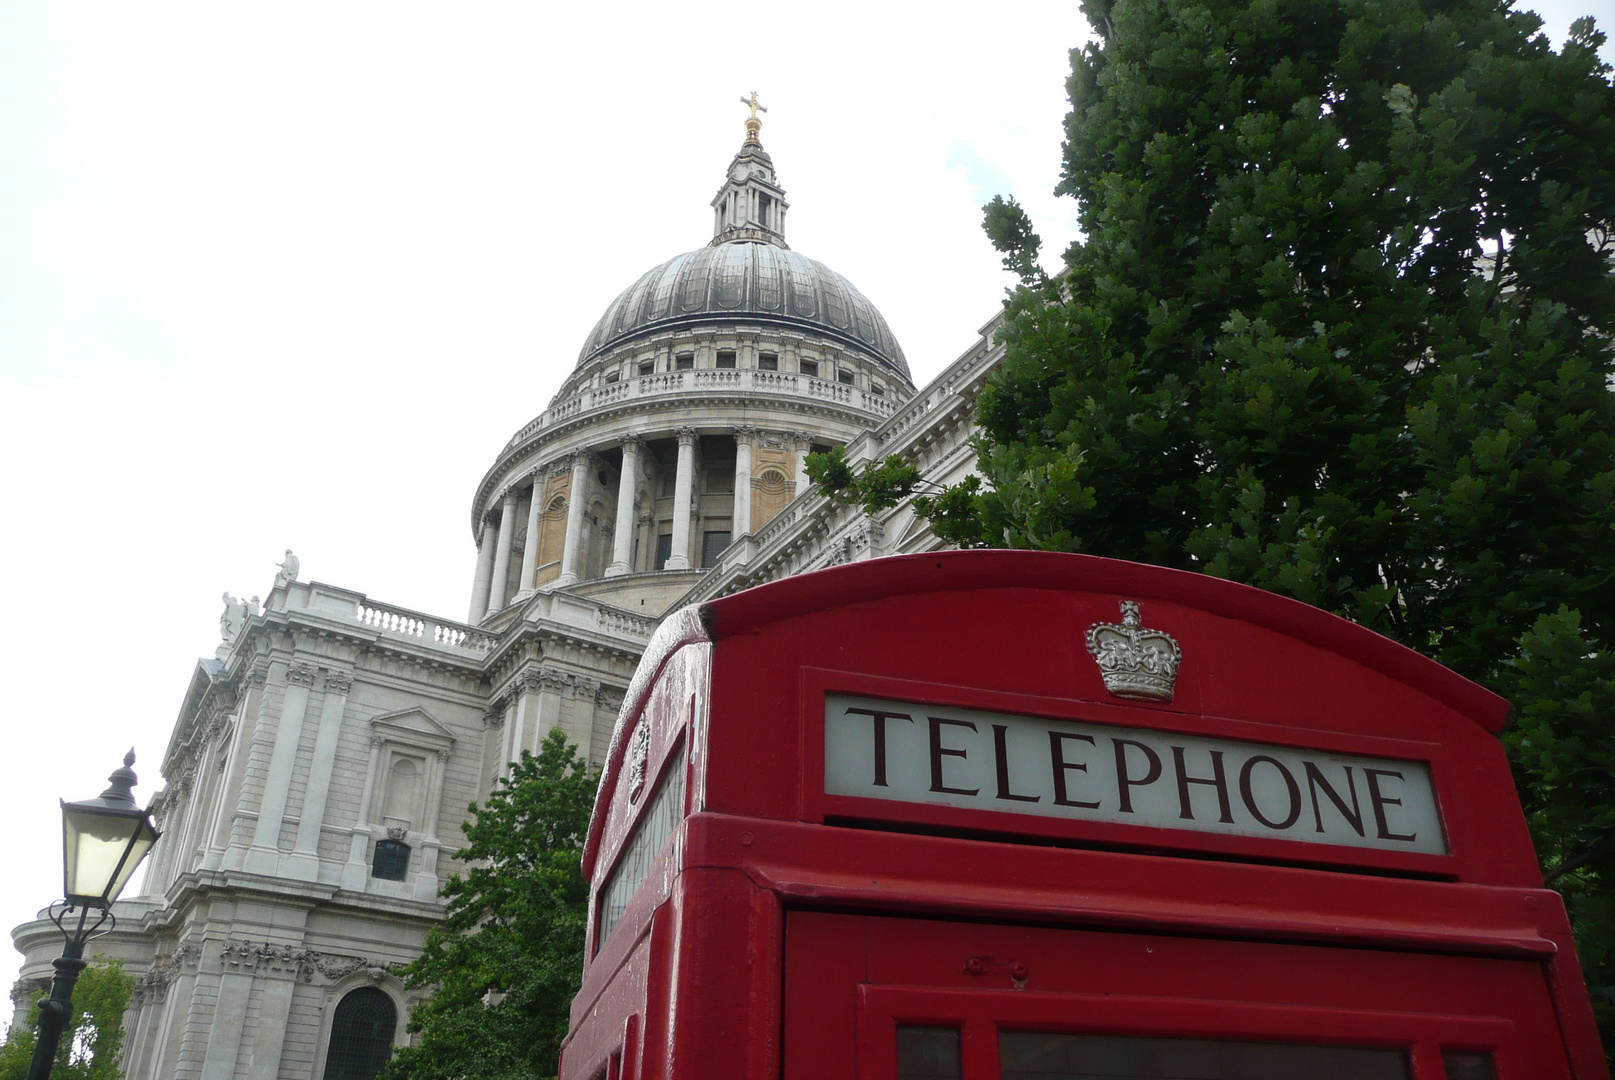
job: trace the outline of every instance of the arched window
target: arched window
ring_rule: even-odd
[[[374,987],[360,987],[347,994],[337,1005],[332,1025],[323,1080],[373,1080],[392,1055],[397,1023],[397,1013],[392,999],[383,991]]]

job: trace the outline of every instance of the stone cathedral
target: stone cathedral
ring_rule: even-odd
[[[89,950],[122,959],[138,982],[125,1023],[125,1075],[132,1080],[332,1080],[370,1077],[405,1034],[413,995],[397,978],[441,915],[438,885],[454,871],[468,804],[484,797],[509,763],[558,726],[597,767],[639,656],[664,612],[771,580],[852,560],[932,549],[939,543],[905,504],[872,519],[815,494],[802,472],[806,454],[842,444],[853,463],[897,454],[943,484],[970,472],[973,401],[998,354],[991,326],[927,387],[915,388],[902,350],[879,311],[844,277],[786,243],[787,195],[762,144],[754,94],[744,140],[712,202],[711,242],[652,267],[617,296],[584,342],[573,371],[545,410],[513,434],[474,489],[468,524],[477,550],[465,621],[419,612],[339,586],[302,580],[291,552],[261,608],[228,599],[219,652],[196,665],[164,757],[154,811],[162,835],[148,864],[143,894],[117,903],[118,929]],[[12,996],[17,1020],[48,986],[61,935],[42,918],[12,931],[26,962]]]

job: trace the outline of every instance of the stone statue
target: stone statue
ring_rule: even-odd
[[[233,641],[243,628],[248,614],[248,605],[226,591],[222,596],[225,607],[219,622],[221,638],[226,643]]]
[[[260,604],[260,598],[254,594],[247,603],[248,613],[250,617],[256,617],[261,613]]]
[[[297,580],[300,568],[300,561],[290,548],[285,551],[285,561],[276,564],[280,569],[276,576],[274,584],[276,588]]]

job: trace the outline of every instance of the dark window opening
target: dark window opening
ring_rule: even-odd
[[[404,841],[390,840],[379,840],[375,846],[372,870],[372,876],[379,879],[401,881],[405,879],[409,865],[411,849]]]
[[[1492,1054],[1485,1052],[1451,1051],[1443,1051],[1443,1062],[1448,1080],[1493,1080],[1495,1073],[1492,1063]]]
[[[818,361],[803,359],[799,361],[799,370],[801,374],[816,377],[819,373]]]
[[[842,370],[837,372],[837,378],[839,383],[851,386],[854,382],[854,376],[852,372],[846,370]]]
[[[723,551],[729,546],[731,534],[729,531],[708,531],[703,534],[702,558],[701,565],[703,569],[714,567]]]
[[[654,374],[656,369],[655,365],[655,361],[645,361],[638,364],[638,372],[640,376],[645,376]]]
[[[758,360],[758,366],[760,370],[778,371],[778,358],[777,354],[769,353],[760,353]]]
[[[675,357],[675,370],[689,370],[694,368],[694,355],[690,353],[680,354]]]
[[[1199,1039],[1118,1036],[1049,1032],[999,1032],[1002,1080],[1176,1080],[1187,1077],[1223,1077],[1244,1080],[1272,1080],[1302,1076],[1351,1078],[1355,1080],[1409,1080],[1407,1053],[1399,1049]],[[958,1074],[914,1072],[914,1077]]]
[[[656,538],[656,551],[654,569],[663,570],[672,553],[672,538],[670,534],[662,534]]]
[[[898,1068],[898,1080],[957,1080],[962,1075],[959,1031],[955,1028],[934,1028],[899,1026],[897,1030]]]
[[[871,383],[871,391],[877,396],[885,396],[885,389],[880,383]]]
[[[607,384],[617,383],[620,379],[620,373],[615,371],[606,374],[604,381]]]
[[[736,354],[732,351],[719,351],[716,355],[716,359],[715,366],[720,369],[732,369],[736,367]]]
[[[383,991],[374,987],[360,987],[345,996],[335,1009],[323,1080],[373,1080],[392,1056],[397,1024],[396,1008],[391,998]]]
[[[765,194],[760,194],[758,205],[759,210],[758,219],[761,224],[766,228],[768,224],[768,214],[771,204],[770,198]]]

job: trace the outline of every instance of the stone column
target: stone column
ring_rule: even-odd
[[[255,1038],[251,1048],[250,1065],[235,1075],[245,1080],[277,1080],[282,1062],[290,1012],[296,986],[295,972],[283,972],[263,980],[258,1003],[259,1015]]]
[[[488,610],[489,602],[489,591],[492,579],[495,545],[492,524],[484,518],[478,542],[478,555],[468,621],[474,623],[480,621]]]
[[[635,436],[630,436],[622,441],[622,461],[613,537],[613,561],[604,574],[609,577],[622,575],[630,572],[634,525],[634,496],[637,485],[640,439]]]
[[[297,751],[300,740],[311,689],[316,675],[315,669],[303,663],[294,663],[287,674],[288,683],[282,700],[280,716],[257,816],[252,844],[246,854],[245,867],[249,872],[270,875],[278,873],[280,858],[278,842],[288,800]]]
[[[232,1080],[239,1075],[236,1068],[246,1024],[249,1000],[254,979],[252,974],[228,970],[221,978],[200,1075],[202,1080]]]
[[[369,865],[366,858],[370,833],[365,827],[372,819],[371,804],[374,794],[375,781],[380,772],[384,739],[372,729],[369,760],[359,804],[357,822],[350,838],[350,854],[343,870],[342,886],[351,890],[363,890],[369,879]]]
[[[752,455],[757,434],[756,430],[748,427],[737,427],[733,432],[736,443],[736,463],[734,477],[733,521],[731,535],[732,541],[751,532],[751,504],[753,464]]]
[[[325,693],[320,713],[311,763],[293,852],[283,860],[282,874],[309,882],[318,880],[319,864],[319,842],[324,821],[347,698],[352,682],[350,674],[329,670],[325,680]]]
[[[572,457],[571,479],[568,497],[566,529],[561,564],[561,572],[556,584],[562,586],[579,581],[579,569],[582,564],[581,542],[589,459],[587,452],[577,452]]]
[[[516,599],[523,599],[534,591],[534,581],[539,543],[539,536],[543,505],[544,484],[542,472],[535,470],[532,479],[530,506]]]
[[[806,433],[793,433],[792,437],[793,443],[795,463],[795,494],[799,496],[809,489],[811,483],[805,471],[805,460],[811,449],[811,436]]]
[[[671,553],[665,565],[666,570],[686,570],[690,568],[690,536],[693,503],[694,458],[698,436],[693,428],[681,428],[678,432],[678,451],[671,535]]]
[[[490,615],[502,609],[506,605],[508,576],[518,496],[513,489],[505,493],[501,508],[489,602],[486,615]]]

